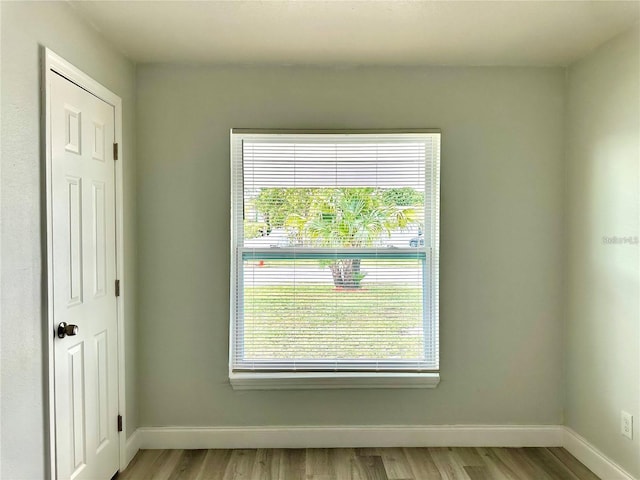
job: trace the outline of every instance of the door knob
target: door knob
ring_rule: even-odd
[[[77,325],[69,324],[65,322],[61,322],[58,326],[57,330],[57,334],[59,338],[65,338],[65,336],[75,336],[79,330]]]

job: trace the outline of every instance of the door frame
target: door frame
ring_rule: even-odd
[[[118,158],[115,162],[115,185],[116,275],[122,286],[126,286],[124,263],[123,173],[124,145],[122,134],[122,102],[121,98],[66,60],[44,46],[42,52],[42,122],[45,169],[44,184],[42,188],[46,210],[46,216],[44,220],[46,224],[46,260],[42,265],[46,270],[46,282],[44,300],[46,302],[44,328],[46,341],[44,342],[45,382],[45,404],[48,430],[47,434],[50,478],[56,480],[56,447],[54,359],[54,349],[55,329],[53,311],[53,260],[52,217],[53,210],[52,193],[51,123],[50,101],[52,76],[59,75],[114,107],[114,130],[115,142],[119,144]],[[125,288],[120,288],[120,294],[116,299],[117,305],[116,310],[117,314],[118,408],[119,413],[126,421],[125,368],[125,305],[126,299]],[[126,422],[123,421],[122,430],[118,435],[119,449],[119,470],[123,471],[128,463],[126,448],[127,433]]]

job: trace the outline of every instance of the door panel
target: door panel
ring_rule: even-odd
[[[96,361],[97,365],[96,373],[97,377],[97,408],[98,418],[97,441],[98,449],[102,448],[108,441],[108,430],[109,412],[108,407],[109,403],[108,392],[108,353],[107,330],[99,333],[95,336]]]
[[[94,249],[93,253],[94,271],[94,284],[93,293],[95,299],[106,294],[107,274],[106,263],[108,239],[106,237],[105,184],[101,181],[93,181],[92,188],[92,201],[94,225],[93,224]]]
[[[82,194],[82,179],[78,177],[68,175],[66,178],[68,193],[68,202],[67,206],[69,231],[67,240],[69,251],[68,270],[69,272],[68,307],[82,303],[83,276],[82,263],[82,204],[81,200]]]
[[[117,425],[118,406],[117,333],[117,300],[115,296],[116,261],[115,252],[115,172],[112,145],[114,138],[114,111],[113,107],[60,76],[52,74],[50,88],[52,241],[53,299],[54,327],[63,322],[78,326],[77,334],[54,339],[54,381],[56,440],[56,471],[58,479],[108,480],[118,471],[119,451]]]
[[[85,382],[84,359],[84,344],[80,343],[68,349],[69,369],[70,399],[70,407],[69,411],[71,426],[72,456],[71,463],[74,473],[83,468],[86,462],[86,449],[85,434],[86,430],[85,417]]]

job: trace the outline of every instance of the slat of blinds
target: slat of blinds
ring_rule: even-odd
[[[233,305],[232,366],[234,370],[284,371],[291,370],[328,371],[434,371],[438,369],[437,293],[430,287],[437,274],[437,223],[430,222],[437,206],[439,134],[347,135],[324,135],[233,135],[232,140],[232,231],[235,242],[232,246],[235,276]],[[396,205],[396,211],[412,213],[414,220],[405,227],[379,231],[373,236],[365,236],[355,227],[352,234],[321,240],[310,231],[293,230],[285,220],[265,219],[261,211],[296,210],[292,203],[320,195],[334,194],[332,201],[356,202],[368,196],[407,194],[412,197],[411,204]],[[331,266],[341,262],[357,262],[357,280],[338,287]],[[323,222],[339,222],[332,212],[315,212]],[[365,194],[347,198],[352,190],[365,188]],[[265,195],[269,189],[279,189],[279,194]],[[283,189],[292,195],[282,196]]]
[[[297,247],[285,248],[257,248],[245,247],[239,249],[243,260],[248,260],[255,259],[260,260],[295,259],[299,260],[310,259],[328,259],[332,260],[357,258],[355,259],[369,259],[371,258],[379,260],[388,259],[425,258],[427,252],[422,248],[389,248],[385,249],[369,248],[343,248],[339,249],[317,248],[301,248]]]
[[[254,189],[268,187],[355,187],[359,186],[396,188],[411,187],[424,190],[425,170],[425,152],[429,146],[426,142],[407,144],[368,143],[364,144],[311,144],[297,143],[293,144],[255,143],[244,142],[244,186]]]

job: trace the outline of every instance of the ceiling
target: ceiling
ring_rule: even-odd
[[[634,25],[640,17],[640,1],[412,1],[158,1],[69,1],[73,7],[124,54],[135,62],[286,65],[521,65],[525,66],[566,65],[582,57],[599,45]]]

